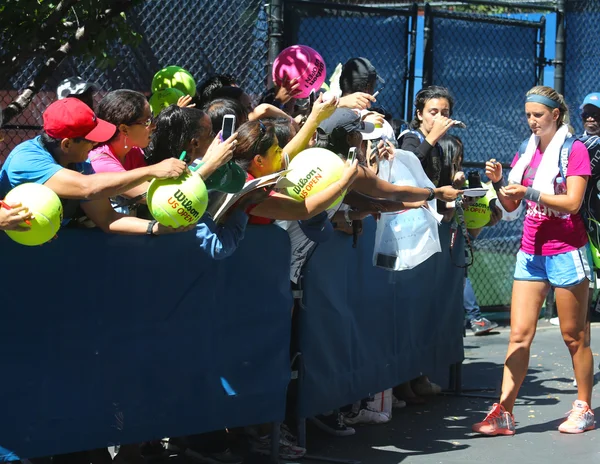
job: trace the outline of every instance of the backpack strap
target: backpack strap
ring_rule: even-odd
[[[529,140],[529,138],[523,141],[520,146],[518,152],[519,157],[520,157],[525,153]]]
[[[573,137],[566,138],[561,149],[559,160],[559,168],[560,176],[566,179],[567,168],[568,166],[568,162],[572,149],[574,143],[577,139]]]
[[[567,171],[568,162],[572,149],[574,142],[578,139],[572,136],[565,139],[560,153],[559,160],[559,172],[561,177],[566,178],[565,175]],[[520,145],[518,153],[519,157],[523,155],[528,145],[529,139],[525,139]]]

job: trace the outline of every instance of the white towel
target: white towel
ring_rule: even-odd
[[[544,152],[535,177],[532,187],[540,192],[548,194],[554,194],[554,181],[559,173],[559,159],[562,147],[566,138],[571,136],[567,125],[563,124],[557,131]],[[532,134],[527,145],[525,152],[520,157],[513,169],[512,169],[508,178],[510,182],[521,183],[526,169],[530,164],[539,142],[539,137]]]

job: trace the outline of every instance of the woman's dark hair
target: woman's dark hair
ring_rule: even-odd
[[[135,91],[124,89],[119,89],[108,93],[100,102],[96,113],[99,119],[103,119],[113,124],[118,127],[121,124],[130,125],[143,117],[145,107],[147,104],[147,98],[142,94]],[[115,139],[118,135],[119,131],[117,130],[109,142]]]
[[[317,129],[317,139],[314,146],[317,148],[323,148],[332,151],[345,160],[351,147],[348,141],[348,135],[351,134],[341,127],[336,127],[329,135],[325,134],[321,129]]]
[[[237,100],[226,98],[214,99],[207,105],[202,110],[210,117],[213,129],[216,135],[222,128],[223,117],[226,115],[234,115],[236,118],[236,126],[239,126],[248,121],[248,113],[245,107]]]
[[[260,155],[264,156],[276,139],[275,128],[271,121],[265,121],[258,120],[246,122],[238,128],[237,144],[232,158],[247,172],[255,155]]]
[[[197,89],[197,95],[201,107],[213,99],[212,93],[216,90],[222,87],[227,86],[232,86],[237,84],[235,77],[229,74],[221,74],[212,76],[203,82]]]
[[[161,111],[156,120],[156,127],[152,135],[151,141],[146,152],[146,156],[148,164],[152,165],[171,157],[179,157],[189,143],[199,133],[199,123],[205,115],[203,111],[193,108],[181,108],[175,105],[172,105]]]
[[[438,142],[441,148],[443,154],[442,167],[441,181],[439,185],[451,185],[455,174],[462,169],[462,166],[464,158],[464,146],[462,141],[460,138],[450,134],[445,134]]]
[[[278,145],[283,148],[287,145],[292,138],[292,123],[290,119],[286,118],[268,118],[261,120],[264,122],[269,122],[273,124],[278,142]]]
[[[211,100],[223,98],[228,98],[240,101],[245,91],[239,87],[227,86],[223,86],[213,91],[211,95]]]
[[[439,86],[430,86],[420,90],[416,95],[414,104],[415,108],[415,111],[413,119],[410,124],[411,129],[416,129],[420,127],[421,122],[418,117],[418,114],[423,112],[425,106],[428,101],[434,99],[444,99],[448,100],[450,115],[452,114],[454,104],[454,100],[447,88]]]

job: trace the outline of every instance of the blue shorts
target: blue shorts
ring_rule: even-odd
[[[590,253],[589,244],[579,249],[556,255],[548,256],[534,255],[528,254],[522,251],[518,251],[514,277],[515,280],[527,281],[548,281],[553,287],[570,287],[578,284],[587,279],[592,282],[592,273],[590,265]]]

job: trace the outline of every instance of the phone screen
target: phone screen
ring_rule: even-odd
[[[235,116],[230,115],[226,115],[223,119],[222,130],[222,139],[223,141],[228,139],[234,133],[235,127]]]
[[[353,163],[356,157],[357,153],[357,148],[355,147],[351,147],[353,148],[350,148],[347,158],[347,160],[351,163]]]

